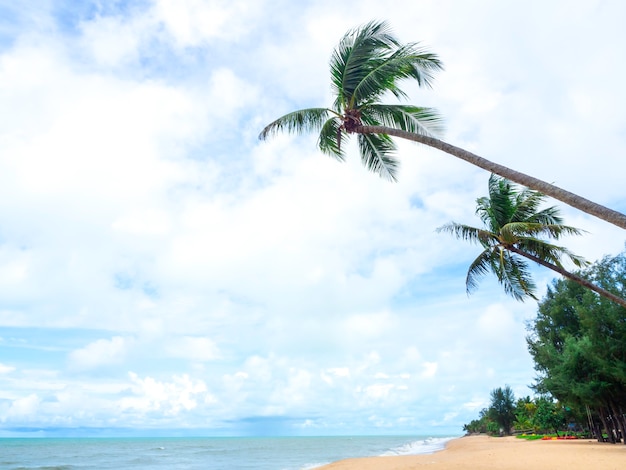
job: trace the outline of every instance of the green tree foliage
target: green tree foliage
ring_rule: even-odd
[[[434,138],[441,126],[441,119],[434,109],[411,105],[381,103],[382,98],[391,95],[401,99],[407,96],[399,84],[406,80],[412,80],[420,86],[430,86],[436,73],[442,69],[442,64],[438,57],[415,43],[401,44],[392,34],[385,22],[371,22],[347,32],[333,51],[330,62],[331,90],[334,96],[332,107],[311,108],[290,112],[267,125],[258,136],[262,140],[280,132],[300,133],[319,132],[318,146],[322,152],[341,160],[345,157],[342,141],[356,133],[362,161],[367,168],[390,180],[395,180],[398,166],[395,154],[396,147],[390,136],[400,137],[436,148],[488,171],[545,194],[595,216],[626,229],[626,215],[600,205],[538,179],[487,160],[463,149]]]
[[[567,418],[564,408],[550,398],[543,396],[536,401],[535,410],[533,415],[532,422],[534,429],[547,430],[555,433],[559,436],[559,429],[563,429],[566,425]]]
[[[490,406],[480,411],[479,417],[464,425],[463,430],[468,433],[488,433],[494,435],[505,434],[507,429],[523,433],[558,434],[567,429],[569,423],[584,423],[586,418],[584,414],[576,415],[571,408],[567,408],[560,403],[554,400],[552,396],[545,394],[532,399],[528,396],[515,401],[512,390],[508,386],[492,390]]]
[[[537,318],[529,327],[530,334],[527,339],[529,349],[539,375],[535,388],[540,392],[548,392],[562,402],[577,408],[586,408],[590,410],[591,424],[600,438],[599,428],[603,428],[610,441],[616,441],[619,435],[626,436],[626,421],[624,417],[626,410],[626,309],[601,297],[569,280],[558,280],[550,287],[545,298],[540,302]],[[606,257],[580,274],[620,296],[626,292],[626,254],[621,254],[615,257]]]
[[[465,432],[470,434],[475,433],[487,433],[491,427],[490,425],[492,422],[488,415],[488,409],[484,408],[479,414],[479,418],[473,420],[469,423],[464,425],[463,429]]]
[[[480,245],[484,249],[470,265],[466,279],[466,289],[469,294],[476,289],[480,278],[489,272],[495,274],[506,293],[518,300],[523,300],[529,297],[536,299],[534,292],[536,287],[531,276],[528,261],[533,261],[558,273],[625,307],[626,300],[582,277],[565,270],[561,260],[568,259],[576,266],[581,267],[587,265],[586,261],[563,247],[552,244],[547,240],[557,240],[564,235],[580,235],[582,231],[574,227],[564,225],[557,207],[540,208],[545,199],[544,195],[536,191],[517,187],[507,180],[492,174],[488,186],[489,196],[477,199],[476,213],[483,223],[482,229],[454,222],[442,226],[437,230],[450,233],[457,237]]]
[[[512,390],[508,385],[503,388],[500,387],[495,389],[491,392],[491,402],[488,413],[490,418],[497,424],[502,432],[507,435],[511,434],[511,429],[516,417],[515,414],[515,398]]]
[[[515,406],[515,420],[513,425],[516,430],[523,431],[534,431],[533,417],[536,411],[536,405],[531,398],[529,396],[518,399]]]
[[[401,45],[391,33],[389,26],[383,22],[371,22],[361,27],[350,31],[342,38],[332,54],[330,63],[331,79],[331,89],[335,98],[332,108],[309,108],[289,113],[269,124],[260,134],[261,140],[280,131],[296,133],[315,131],[319,133],[318,145],[321,152],[341,160],[345,159],[343,141],[356,131],[357,127],[364,125],[374,126],[389,125],[416,134],[433,135],[441,130],[441,119],[433,109],[403,104],[382,104],[379,99],[390,93],[397,98],[405,98],[406,94],[399,85],[403,80],[411,79],[421,86],[430,86],[436,72],[443,68],[438,57],[415,44]],[[396,147],[392,139],[385,134],[358,134],[358,144],[363,164],[369,169],[388,179],[395,181],[398,163],[394,155]]]

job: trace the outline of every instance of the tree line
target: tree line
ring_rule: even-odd
[[[493,435],[508,435],[515,431],[522,433],[553,434],[558,435],[564,431],[569,433],[583,431],[580,427],[569,421],[576,416],[571,409],[554,400],[551,396],[547,395],[532,398],[528,396],[516,400],[512,390],[508,385],[503,388],[492,389],[490,405],[479,412],[479,417],[464,425],[463,430],[468,433],[487,433]]]
[[[626,442],[626,309],[569,279],[555,280],[539,303],[537,316],[528,326],[527,344],[538,374],[535,383],[530,386],[539,394],[533,399],[527,398],[516,401],[509,386],[491,391],[491,405],[480,412],[479,417],[464,426],[465,431],[509,434],[514,431],[551,432],[582,430],[603,442]],[[626,291],[626,253],[615,256],[608,256],[581,271],[579,275],[622,297]]]

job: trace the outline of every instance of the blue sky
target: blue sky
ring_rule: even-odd
[[[536,303],[509,300],[490,277],[471,298],[465,294],[465,271],[478,249],[434,231],[449,220],[475,225],[474,200],[486,193],[488,174],[436,151],[399,141],[400,181],[393,185],[362,169],[355,148],[342,165],[316,152],[314,136],[281,136],[263,143],[256,138],[265,124],[291,110],[330,103],[327,59],[344,31],[373,19],[387,20],[403,42],[418,41],[440,55],[446,67],[430,91],[409,86],[411,102],[436,107],[446,118],[445,140],[623,212],[626,134],[623,80],[626,70],[625,4],[619,1],[403,1],[344,3],[325,1],[150,0],[121,2],[39,0],[23,4],[0,0],[0,239],[0,436],[127,433],[248,434],[456,434],[485,406],[491,389],[509,383],[518,396],[531,394],[534,371],[525,344],[525,323],[535,315]],[[563,243],[590,260],[622,251],[625,232],[564,206],[565,221],[590,233]],[[537,268],[537,285],[546,286],[554,276]]]

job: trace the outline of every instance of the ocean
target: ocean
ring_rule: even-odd
[[[440,451],[451,437],[438,437],[357,436],[353,437],[279,437],[159,438],[0,438],[0,468],[8,470],[106,470],[111,469],[142,470],[310,470],[337,460],[354,457],[419,454]]]

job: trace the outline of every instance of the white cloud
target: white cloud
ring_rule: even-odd
[[[71,367],[80,370],[88,370],[102,366],[122,363],[134,340],[118,336],[113,336],[110,340],[105,339],[101,339],[91,343],[83,348],[72,351],[68,357]]]
[[[131,64],[138,60],[143,40],[149,26],[147,18],[140,18],[136,17],[129,20],[119,16],[98,17],[91,21],[82,23],[82,46],[85,51],[85,55],[99,66],[104,68],[121,66]]]
[[[399,143],[400,181],[393,185],[363,171],[353,143],[345,145],[350,159],[341,165],[316,151],[315,136],[284,136],[259,144],[255,137],[265,123],[295,108],[328,105],[328,57],[344,30],[374,18],[387,18],[402,41],[420,40],[440,54],[446,65],[431,91],[411,89],[411,100],[440,108],[448,123],[446,138],[477,153],[624,210],[621,194],[625,112],[614,104],[622,94],[623,63],[609,58],[625,56],[621,5],[588,3],[569,10],[536,2],[513,9],[492,1],[480,5],[365,1],[360,8],[331,2],[155,1],[83,19],[69,32],[49,14],[56,2],[40,9],[22,8],[11,39],[0,48],[0,106],[11,111],[0,116],[0,282],[5,288],[0,296],[0,335],[27,340],[1,343],[19,353],[20,363],[0,365],[2,396],[15,405],[12,422],[106,426],[199,426],[263,415],[300,416],[307,430],[372,431],[374,426],[417,425],[433,421],[457,431],[492,388],[509,383],[519,391],[535,377],[524,340],[524,321],[534,315],[536,305],[511,302],[490,277],[470,299],[464,293],[465,268],[477,254],[472,247],[434,231],[448,221],[476,224],[475,199],[485,193],[487,175],[447,155],[409,143]],[[566,221],[592,232],[566,244],[591,260],[624,247],[622,231],[565,208]],[[572,70],[581,53],[588,59],[587,70],[603,70],[601,76]],[[553,274],[537,270],[537,284],[549,282]]]
[[[8,289],[13,292],[20,288],[23,283],[28,277],[29,266],[32,261],[30,260],[31,256],[28,252],[0,248],[0,283]],[[2,261],[6,259],[6,263]]]
[[[513,313],[510,309],[500,304],[489,305],[479,318],[477,324],[479,333],[482,335],[484,340],[501,344],[510,340],[510,338],[518,332],[518,326],[514,320]]]
[[[182,47],[198,46],[208,41],[219,39],[235,40],[248,32],[260,7],[257,3],[252,4],[243,0],[231,1],[213,0],[209,2],[198,0],[156,0],[153,12],[157,20],[162,22],[168,32],[177,44]]]
[[[188,375],[174,376],[171,382],[162,382],[150,377],[140,378],[137,374],[130,372],[129,376],[133,384],[132,389],[133,395],[120,400],[119,405],[121,410],[125,412],[129,410],[142,412],[157,411],[161,412],[167,416],[176,415],[182,412],[192,410],[197,407],[200,399],[203,403],[211,403],[213,400],[203,381],[193,381]]]
[[[138,211],[124,216],[113,222],[111,226],[113,230],[128,234],[135,236],[149,235],[163,235],[168,233],[172,227],[170,214],[162,210],[156,209],[147,209],[149,210]]]
[[[427,378],[431,378],[435,376],[437,372],[438,368],[438,364],[435,362],[426,362],[422,364],[423,368],[422,377]]]
[[[2,421],[17,422],[32,422],[36,416],[40,408],[41,400],[39,396],[35,394],[31,394],[27,396],[13,400],[6,414],[2,419]]]
[[[349,368],[345,367],[337,367],[335,368],[331,368],[326,370],[331,374],[336,377],[348,377],[350,376],[350,372]]]
[[[365,387],[364,392],[367,397],[371,399],[379,400],[387,398],[394,387],[394,384],[376,384]]]
[[[0,363],[0,374],[7,374],[13,372],[15,369],[15,367]]]
[[[214,342],[208,338],[204,337],[183,336],[183,337],[168,339],[165,349],[166,353],[169,357],[181,358],[196,361],[210,361],[219,358],[219,351]]]
[[[346,325],[345,330],[347,335],[361,339],[374,338],[378,336],[383,335],[388,328],[392,327],[393,317],[387,312],[383,312],[379,313],[354,315],[346,319]]]

